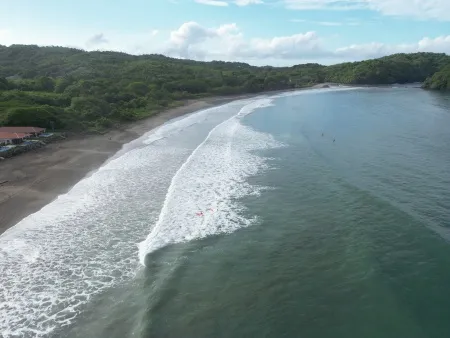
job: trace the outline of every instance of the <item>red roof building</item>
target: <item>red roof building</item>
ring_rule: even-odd
[[[19,143],[23,141],[23,139],[31,136],[31,134],[23,133],[18,133],[4,132],[0,131],[0,144],[10,144]]]

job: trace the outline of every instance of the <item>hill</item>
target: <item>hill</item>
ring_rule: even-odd
[[[52,124],[57,128],[76,130],[101,130],[123,122],[141,118],[180,104],[186,99],[206,96],[261,92],[305,87],[324,82],[337,82],[347,84],[382,84],[422,82],[449,63],[450,57],[444,54],[427,53],[399,54],[372,60],[327,66],[316,64],[304,64],[291,67],[256,67],[245,63],[216,61],[208,62],[175,59],[160,55],[132,55],[116,52],[88,52],[72,48],[56,47],[42,47],[31,45],[13,45],[9,47],[0,46],[0,125],[33,125],[48,127]]]

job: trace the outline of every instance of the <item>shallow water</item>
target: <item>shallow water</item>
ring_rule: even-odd
[[[450,96],[412,88],[332,88],[245,100],[210,109],[170,122],[134,143],[136,147],[109,162],[97,172],[74,187],[70,192],[23,221],[0,237],[0,329],[3,336],[106,337],[442,337],[450,335],[450,293],[446,292],[450,281],[450,169]]]

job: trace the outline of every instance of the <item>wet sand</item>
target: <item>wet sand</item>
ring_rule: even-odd
[[[219,97],[196,100],[190,100],[183,106],[167,110],[156,115],[125,126],[120,130],[113,130],[103,135],[76,136],[60,142],[50,144],[43,148],[0,161],[0,234],[27,216],[38,211],[53,200],[59,195],[67,192],[74,185],[88,174],[99,167],[109,158],[121,149],[123,145],[141,136],[147,132],[171,119],[206,108],[222,104],[238,99],[249,97],[249,94],[231,97]]]

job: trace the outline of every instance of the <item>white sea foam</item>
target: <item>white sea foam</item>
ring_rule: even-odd
[[[252,223],[255,218],[246,218],[236,198],[258,192],[262,188],[248,185],[245,179],[267,166],[267,160],[255,154],[255,150],[281,146],[268,135],[257,132],[240,124],[240,118],[258,108],[272,104],[270,99],[250,99],[197,113],[163,126],[145,137],[148,144],[121,154],[94,173],[74,186],[69,193],[62,195],[36,213],[26,218],[0,236],[0,330],[2,337],[40,337],[71,323],[91,297],[105,289],[133,278],[145,254],[167,244],[199,238],[221,232],[229,232]],[[218,125],[208,135],[200,145],[186,137],[182,142],[160,142],[177,137],[179,130],[195,132],[195,122],[211,128],[243,107],[239,114]],[[205,217],[197,217],[195,212],[204,210]],[[137,243],[141,243],[138,256]]]
[[[206,121],[206,120],[210,119],[225,109],[231,108],[231,109],[242,106],[253,101],[254,100],[239,100],[219,106],[202,110],[186,116],[180,119],[164,124],[158,128],[146,134],[143,143],[146,144],[150,144],[166,138],[183,131],[188,128]]]
[[[87,302],[92,295],[115,284],[132,278],[138,265],[136,244],[141,240],[150,222],[157,219],[157,206],[161,204],[170,179],[192,149],[160,147],[138,149],[112,161],[88,178],[80,182],[67,194],[60,197],[37,213],[28,217],[0,237],[0,331],[3,337],[25,337],[44,336],[56,328],[69,324],[77,314],[81,305]]]
[[[157,222],[146,240],[140,243],[140,261],[144,265],[146,255],[169,244],[202,238],[214,234],[231,232],[251,224],[255,219],[242,216],[243,208],[236,199],[252,194],[258,193],[260,187],[250,185],[245,180],[267,166],[265,157],[256,155],[253,151],[282,146],[269,135],[255,131],[241,124],[240,119],[258,108],[266,107],[272,105],[272,100],[267,98],[258,100],[242,108],[239,113],[215,127],[182,165],[173,178],[165,199],[164,204]],[[196,213],[203,212],[203,216]]]
[[[155,223],[172,177],[198,143],[190,142],[173,142],[163,145],[151,144],[128,152],[110,161],[96,172],[73,187],[69,193],[60,196],[38,212],[26,218],[0,236],[0,331],[2,337],[29,337],[44,336],[55,329],[71,323],[84,303],[88,302],[90,297],[104,289],[132,278],[139,267],[137,245],[148,233],[149,225]],[[227,116],[246,102],[204,111],[199,116],[191,115],[188,122],[181,120],[174,121],[172,131],[195,122],[196,117],[201,122],[204,118],[219,119],[221,115]]]
[[[85,303],[94,295],[105,289],[133,278],[139,267],[137,244],[147,236],[151,225],[155,224],[172,178],[201,140],[202,135],[206,136],[210,128],[232,115],[243,106],[253,101],[247,100],[200,112],[166,125],[146,137],[150,144],[136,148],[110,161],[96,172],[73,187],[69,193],[60,196],[38,212],[26,218],[0,236],[0,331],[2,337],[44,337],[56,329],[71,324]],[[184,142],[152,142],[151,137],[155,134],[167,141],[179,136]],[[200,128],[190,128],[196,123],[202,123]],[[186,132],[177,134],[182,128]]]

